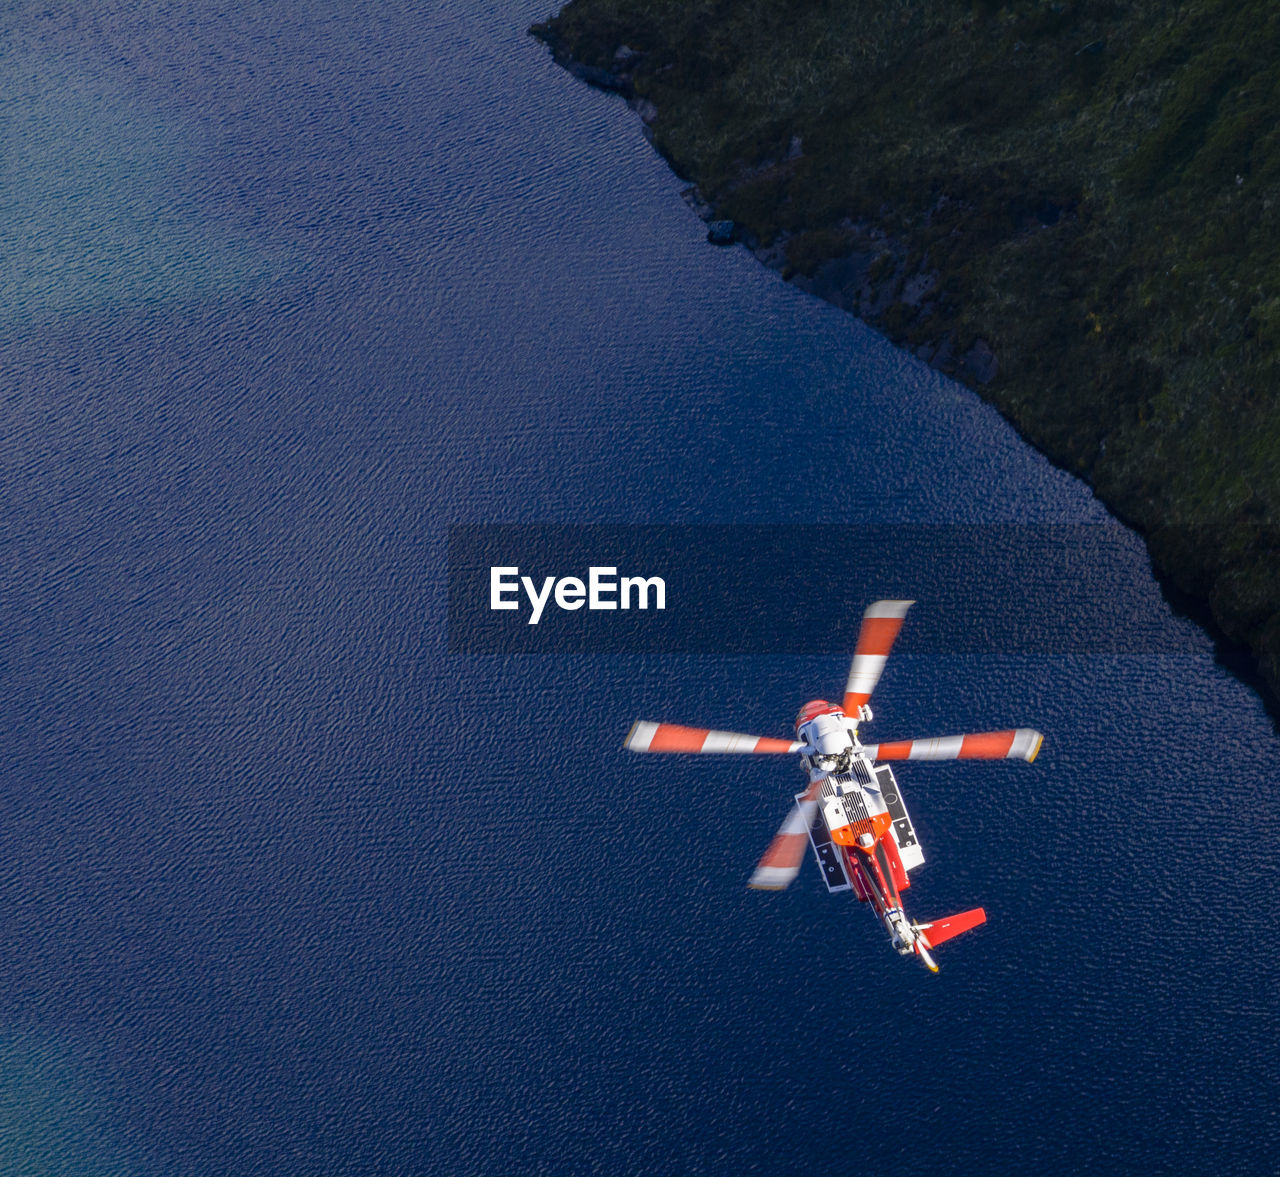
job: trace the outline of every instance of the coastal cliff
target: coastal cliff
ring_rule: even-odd
[[[673,170],[691,181],[690,202],[790,281],[847,309],[993,402],[1033,445],[1090,483],[1112,511],[1144,533],[1155,567],[1176,601],[1210,624],[1238,669],[1259,671],[1273,710],[1280,695],[1280,58],[1280,13],[1263,0],[1138,0],[1133,4],[974,0],[797,0],[782,6],[767,0],[574,0],[557,17],[532,29],[579,78],[625,95]]]

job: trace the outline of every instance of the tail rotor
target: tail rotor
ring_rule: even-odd
[[[912,948],[932,973],[938,973],[938,967],[931,954],[930,950],[963,933],[986,923],[985,909],[977,908],[943,919],[925,923],[912,923],[911,927],[915,937]]]

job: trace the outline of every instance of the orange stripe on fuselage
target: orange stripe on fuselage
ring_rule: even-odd
[[[882,874],[873,854],[860,850],[857,854],[846,848],[842,852],[846,858],[848,874],[859,877],[866,894],[866,901],[871,903],[877,914],[883,916],[889,905],[890,900]]]
[[[832,840],[841,845],[859,849],[865,853],[869,852],[869,848],[865,849],[858,846],[857,839],[867,833],[872,834],[874,841],[879,842],[892,826],[892,818],[888,813],[880,814],[839,827],[832,832]]]
[[[910,886],[909,877],[901,859],[895,839],[891,837],[886,837],[880,842],[889,865],[892,880],[895,890],[900,891]]]
[[[959,754],[960,758],[990,758],[995,759],[1007,757],[1016,735],[1016,731],[1006,731],[971,735],[966,735],[963,740]]]

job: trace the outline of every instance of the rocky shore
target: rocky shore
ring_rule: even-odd
[[[886,28],[838,68],[826,61],[781,101],[763,101],[777,75],[804,76],[813,47],[831,30],[803,15],[782,26],[768,4],[748,4],[719,19],[693,3],[577,0],[552,21],[531,29],[575,77],[627,99],[655,147],[691,185],[684,196],[721,241],[739,241],[790,282],[856,315],[937,368],[975,388],[1053,461],[1086,479],[1115,514],[1141,531],[1171,600],[1211,629],[1224,661],[1260,689],[1275,714],[1280,696],[1280,420],[1276,375],[1280,353],[1280,273],[1263,271],[1280,237],[1258,258],[1256,240],[1280,203],[1280,167],[1250,157],[1243,172],[1196,187],[1196,159],[1216,149],[1213,118],[1237,115],[1234,91],[1256,89],[1268,59],[1215,72],[1209,124],[1192,127],[1182,108],[1204,96],[1186,61],[1157,61],[1124,82],[1143,46],[1111,51],[1107,37],[1126,33],[1106,5],[929,4],[904,24],[888,2],[863,6],[864,20],[883,7]],[[1026,86],[1026,72],[1006,82],[983,79],[1004,58],[1057,63],[1025,111],[1004,92]],[[1157,162],[1177,161],[1182,192],[1147,157],[1165,134],[1162,116],[1179,124],[1193,143],[1165,142]],[[1204,221],[1204,201],[1236,228],[1238,240]],[[1030,167],[1012,150],[1029,143],[1045,149]],[[1045,127],[1075,105],[1075,127]],[[1083,160],[1077,143],[1106,143]]]
[[[905,338],[904,326],[913,326],[914,354],[947,374],[977,387],[993,382],[1000,367],[989,342],[976,337],[962,354],[957,353],[955,334],[943,316],[937,314],[940,274],[914,254],[909,241],[892,235],[886,228],[870,222],[842,219],[836,227],[842,241],[840,254],[817,263],[810,274],[798,271],[789,260],[790,235],[782,231],[765,245],[746,226],[722,217],[722,210],[694,184],[682,191],[683,199],[708,226],[708,239],[716,244],[742,243],[765,265],[779,272],[785,280],[877,327],[897,343]],[[640,118],[646,137],[653,143],[652,126],[658,118],[657,105],[635,92],[631,69],[641,61],[641,55],[624,45],[618,47],[608,67],[588,65],[574,58],[552,25],[539,25],[531,31],[549,44],[557,64],[579,79],[599,89],[620,94]],[[783,169],[803,157],[803,143],[795,136],[781,161],[766,160],[741,175],[740,182],[747,183]],[[1050,204],[1044,215],[1055,223],[1063,210]]]

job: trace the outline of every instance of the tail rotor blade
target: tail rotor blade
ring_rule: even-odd
[[[782,825],[757,865],[747,884],[753,889],[784,890],[794,879],[800,870],[809,838],[809,830],[817,813],[819,784],[811,786],[789,812]]]
[[[874,760],[885,761],[896,760],[1018,759],[1033,763],[1041,747],[1044,736],[1033,728],[1013,730],[889,742],[864,746],[866,753]]]
[[[624,743],[624,747],[635,752],[772,754],[796,753],[804,746],[798,742],[746,734],[680,726],[672,724],[637,721],[632,727]]]
[[[881,600],[873,603],[865,610],[844,694],[843,709],[847,716],[856,717],[859,708],[868,702],[913,600]]]

